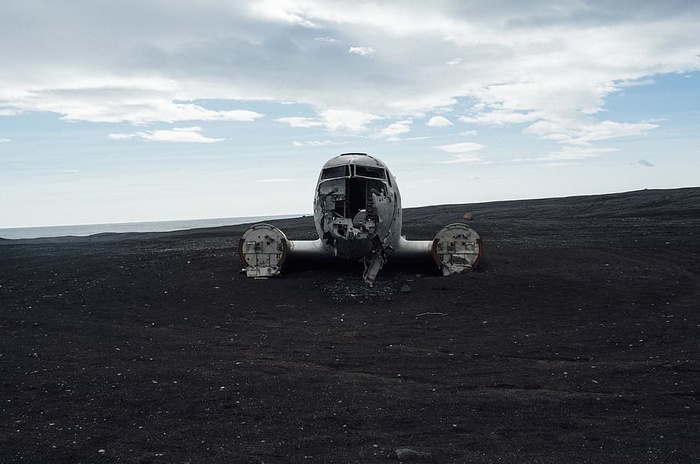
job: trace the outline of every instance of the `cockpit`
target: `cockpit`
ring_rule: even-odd
[[[387,196],[387,186],[391,187],[391,179],[387,174],[386,169],[380,166],[370,166],[358,164],[343,164],[345,165],[332,166],[324,168],[321,173],[318,189],[318,195],[323,199],[322,203],[325,211],[332,212],[335,217],[355,218],[359,212],[365,212],[364,215],[376,221],[378,219],[375,213],[373,195]]]
[[[359,177],[373,179],[379,179],[388,181],[385,169],[380,167],[357,165],[350,164],[352,165],[344,165],[328,167],[323,169],[321,175],[321,180],[325,180],[339,178],[344,178]]]

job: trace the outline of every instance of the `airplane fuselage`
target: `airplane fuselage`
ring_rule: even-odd
[[[316,187],[314,202],[314,222],[319,236],[325,244],[333,248],[338,257],[350,259],[362,259],[376,253],[389,253],[396,247],[401,236],[402,214],[400,193],[395,179],[383,162],[366,154],[348,153],[336,157],[328,161],[322,168]]]
[[[246,265],[245,272],[250,277],[269,277],[279,275],[288,259],[335,257],[362,261],[365,267],[363,278],[371,285],[385,262],[393,256],[411,260],[432,260],[445,276],[476,268],[482,256],[482,243],[477,233],[463,223],[449,224],[437,233],[433,240],[407,240],[402,234],[402,212],[401,197],[396,180],[384,163],[375,157],[361,153],[345,153],[330,159],[323,166],[316,185],[314,200],[314,222],[319,238],[315,240],[289,240],[279,228],[268,224],[254,224],[241,237],[238,247],[239,256]]]

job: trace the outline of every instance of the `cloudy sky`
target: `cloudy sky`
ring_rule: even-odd
[[[700,185],[700,1],[484,1],[206,0],[177,2],[162,0],[3,0],[0,4],[0,227],[14,227],[310,213],[314,185],[322,163],[342,152],[368,152],[384,160],[398,179],[405,206],[562,196]]]

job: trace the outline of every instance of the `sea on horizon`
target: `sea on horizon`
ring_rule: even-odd
[[[101,224],[71,225],[16,228],[0,228],[0,239],[28,239],[73,236],[77,237],[88,236],[102,233],[157,232],[165,232],[223,226],[259,222],[268,220],[300,217],[304,214],[296,214],[292,215],[279,215],[244,217],[185,220],[140,222]]]

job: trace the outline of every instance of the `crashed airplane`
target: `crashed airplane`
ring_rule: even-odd
[[[238,251],[248,277],[269,277],[279,275],[287,260],[299,258],[340,258],[362,261],[365,265],[363,278],[371,287],[383,265],[390,259],[400,258],[408,260],[431,259],[444,276],[474,269],[479,265],[483,251],[482,240],[474,230],[462,223],[449,224],[437,233],[433,240],[408,240],[401,234],[402,222],[401,196],[395,178],[381,160],[363,153],[346,153],[335,157],[326,162],[321,171],[316,187],[314,202],[314,222],[319,238],[315,240],[289,240],[281,230],[269,224],[256,224],[249,228],[239,240]]]

